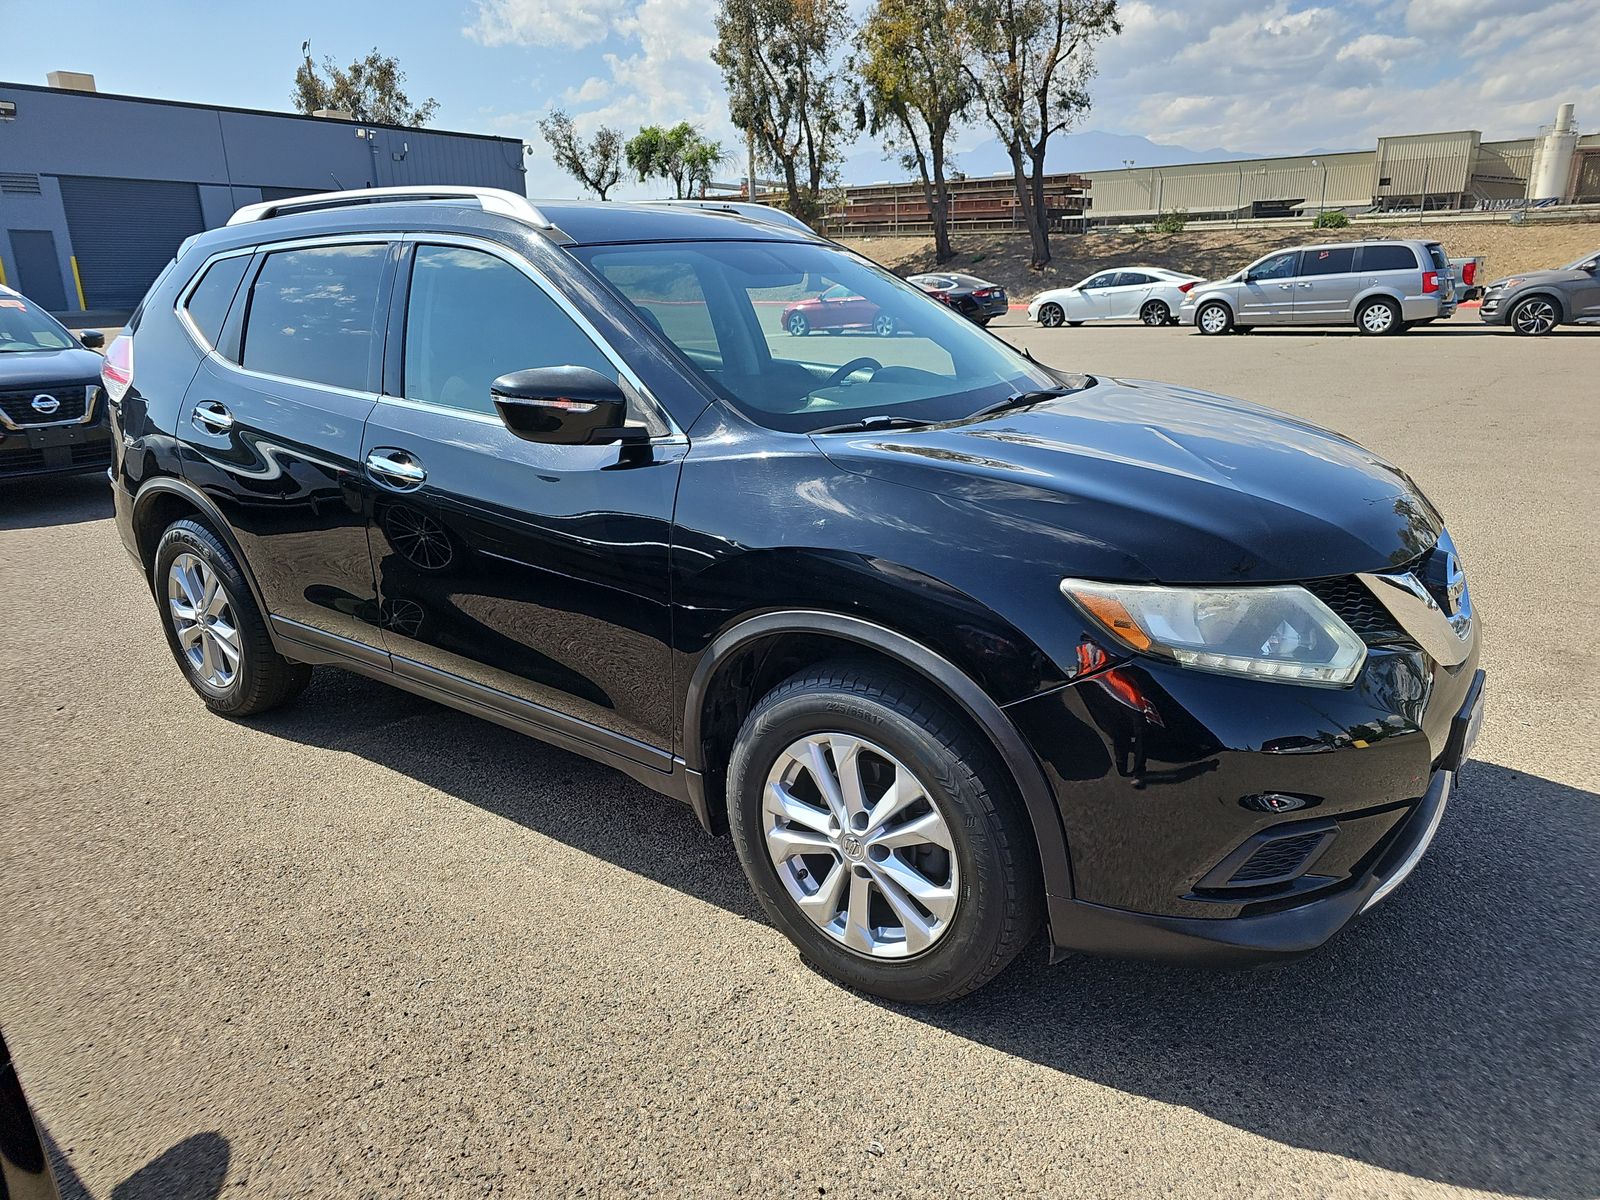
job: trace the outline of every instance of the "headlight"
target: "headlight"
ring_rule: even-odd
[[[1114,584],[1067,578],[1060,589],[1097,624],[1130,649],[1172,660],[1185,666],[1214,672],[1341,687],[1355,680],[1365,660],[1366,646],[1332,610],[1297,584],[1250,587],[1169,587]]]
[[[1518,286],[1524,282],[1524,279],[1514,277],[1492,282],[1486,287],[1485,291],[1499,291]]]

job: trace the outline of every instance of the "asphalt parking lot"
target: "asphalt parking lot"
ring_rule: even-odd
[[[1449,519],[1484,616],[1490,709],[1474,756],[1434,849],[1410,883],[1313,958],[1269,971],[1206,973],[1079,958],[1050,968],[1034,953],[980,994],[943,1010],[908,1010],[855,996],[810,971],[758,913],[729,844],[703,836],[688,811],[588,762],[366,680],[326,669],[295,707],[238,725],[208,715],[171,664],[152,603],[117,541],[103,478],[0,486],[0,647],[6,667],[0,721],[9,736],[0,845],[0,1020],[73,1195],[128,1200],[217,1196],[767,1195],[1398,1196],[1472,1193],[1572,1198],[1600,1195],[1600,631],[1596,631],[1600,330],[1564,330],[1539,342],[1483,330],[1474,314],[1383,340],[1340,331],[1268,331],[1222,339],[1129,324],[1040,331],[1013,315],[995,330],[1063,368],[1180,382],[1265,402],[1349,434],[1406,467]]]

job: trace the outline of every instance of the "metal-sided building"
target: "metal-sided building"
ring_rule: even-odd
[[[0,82],[0,280],[52,311],[131,309],[186,236],[224,223],[243,204],[317,191],[403,184],[458,184],[525,190],[522,143],[517,139],[358,123],[335,116],[308,116],[97,93],[91,77],[52,74],[50,87]]]

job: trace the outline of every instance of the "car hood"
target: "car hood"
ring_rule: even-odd
[[[1492,288],[1501,287],[1510,279],[1521,280],[1523,285],[1532,283],[1545,284],[1570,282],[1591,279],[1590,275],[1585,271],[1561,269],[1547,269],[1521,272],[1490,282],[1487,287]]]
[[[883,481],[928,491],[980,512],[983,520],[939,535],[985,539],[1007,556],[1041,559],[1061,574],[1118,580],[1201,583],[1301,580],[1376,570],[1405,563],[1433,546],[1443,525],[1438,513],[1403,472],[1346,438],[1259,405],[1158,383],[1101,379],[1082,391],[976,421],[911,430],[818,436],[817,443],[836,467]]]
[[[90,384],[98,382],[103,359],[98,353],[79,347],[61,349],[15,352],[0,352],[0,389],[11,390],[24,388]]]

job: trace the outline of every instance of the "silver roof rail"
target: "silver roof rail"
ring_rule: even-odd
[[[268,219],[291,211],[341,207],[371,202],[453,199],[476,199],[484,211],[521,220],[543,229],[554,229],[554,224],[524,196],[503,189],[449,185],[433,186],[395,186],[357,189],[304,195],[246,205],[238,209],[227,221],[227,225],[234,226]]]
[[[741,201],[696,198],[674,199],[645,200],[644,203],[693,208],[743,217],[753,220],[815,234],[814,230],[802,220],[785,210],[764,204]]]

